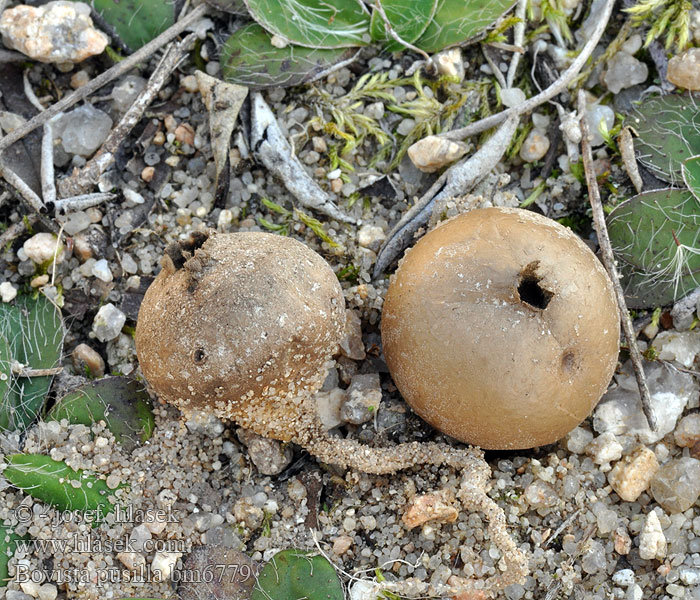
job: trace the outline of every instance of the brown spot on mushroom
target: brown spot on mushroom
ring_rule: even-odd
[[[518,449],[554,443],[590,414],[609,383],[616,364],[619,347],[619,316],[612,285],[597,258],[575,234],[552,220],[525,210],[488,208],[472,211],[449,220],[426,235],[406,254],[390,284],[384,304],[381,327],[384,354],[395,383],[413,409],[436,428],[460,440],[492,449]]]

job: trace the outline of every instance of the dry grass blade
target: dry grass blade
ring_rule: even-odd
[[[579,90],[578,101],[578,111],[580,115],[584,115],[580,120],[582,135],[581,145],[583,162],[591,207],[593,212],[593,221],[601,250],[602,260],[612,281],[621,315],[622,326],[628,345],[640,393],[642,408],[652,431],[657,431],[657,421],[651,405],[651,396],[644,372],[641,353],[637,345],[637,340],[621,286],[610,240],[605,222],[605,218],[594,169],[592,165],[593,161],[591,147],[589,140],[589,128],[585,117],[586,111],[586,101],[584,92]]]

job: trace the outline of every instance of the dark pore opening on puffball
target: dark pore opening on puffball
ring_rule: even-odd
[[[526,266],[520,273],[520,282],[517,289],[520,300],[537,309],[545,309],[549,303],[554,294],[540,286],[541,278],[535,272],[539,265],[539,261],[534,261]]]

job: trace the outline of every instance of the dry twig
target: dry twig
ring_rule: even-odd
[[[192,33],[178,43],[171,43],[166,49],[161,59],[144,88],[134,101],[115,128],[110,133],[98,151],[81,170],[77,170],[69,177],[59,182],[59,188],[62,196],[77,196],[86,193],[92,186],[98,182],[99,178],[114,162],[116,153],[123,141],[133,128],[141,119],[146,109],[156,96],[170,75],[174,71],[185,56],[196,38],[196,34]]]
[[[578,96],[578,110],[582,135],[581,143],[583,163],[593,217],[593,221],[601,251],[602,259],[614,287],[617,301],[620,311],[623,331],[628,343],[629,350],[640,393],[642,407],[651,431],[657,431],[657,422],[651,404],[651,398],[642,363],[642,356],[637,345],[637,340],[621,286],[606,225],[600,194],[594,170],[592,164],[593,160],[589,138],[589,128],[585,117],[586,113],[586,104],[585,93],[581,89]]]
[[[176,37],[200,18],[205,15],[208,10],[208,5],[204,3],[195,8],[188,14],[150,42],[91,81],[60,100],[22,125],[0,139],[0,154],[16,142],[32,131],[41,126],[54,116],[72,106],[79,101],[89,96],[98,89],[129,71],[139,63],[145,60],[156,51]]]
[[[4,248],[9,243],[11,243],[25,231],[28,225],[33,226],[39,218],[37,214],[30,214],[9,226],[0,236],[0,248]]]

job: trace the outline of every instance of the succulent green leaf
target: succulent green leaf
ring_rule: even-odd
[[[59,366],[64,334],[63,322],[58,308],[43,295],[35,297],[20,295],[12,303],[0,303],[0,335],[9,340],[11,359],[32,370],[49,369]],[[22,431],[30,425],[41,410],[51,383],[52,377],[48,375],[27,377],[19,375],[12,375],[9,387],[0,402],[0,431]]]
[[[89,2],[82,0],[90,5],[102,18],[106,23],[112,27],[124,43],[132,50],[136,50],[159,35],[175,22],[175,7],[176,3],[170,0],[93,0]]]
[[[699,201],[700,199],[700,156],[694,156],[685,160],[682,166],[683,179],[688,188]]]
[[[424,33],[434,15],[437,8],[438,0],[426,0],[418,2],[414,0],[382,0],[381,4],[388,20],[395,33],[403,40],[412,44]],[[385,22],[380,13],[374,8],[371,18],[370,31],[371,36],[374,41],[386,42],[386,49],[392,52],[402,50],[404,46],[392,38],[386,29]]]
[[[270,34],[256,23],[252,23],[239,29],[228,38],[219,54],[224,79],[228,82],[246,86],[256,90],[271,87],[286,87],[301,84],[321,76],[334,65],[353,56],[356,50],[347,48],[316,49],[289,44],[283,48],[272,46]]]
[[[104,481],[81,470],[76,471],[62,461],[56,461],[47,456],[35,454],[15,454],[4,457],[7,466],[3,472],[4,477],[14,486],[35,498],[62,511],[69,510],[90,511],[96,522],[116,508],[107,498],[115,491],[109,489]]]
[[[9,561],[13,556],[16,549],[17,541],[29,539],[27,535],[20,535],[16,533],[14,527],[4,525],[0,522],[0,587],[4,587],[9,579]]]
[[[296,600],[300,599],[309,600],[343,600],[344,596],[341,583],[333,567],[327,559],[313,551],[294,549],[288,549],[277,553],[263,568],[259,575],[258,580],[251,596],[251,600]]]
[[[46,420],[56,420],[67,419],[69,423],[90,426],[97,421],[104,420],[108,429],[114,434],[116,440],[129,452],[151,437],[155,424],[151,400],[143,385],[136,381],[127,377],[109,377],[79,387],[61,398],[52,408],[46,416]]]
[[[642,308],[669,304],[700,285],[700,204],[689,190],[669,188],[642,193],[619,205],[608,215],[607,224],[612,245],[623,276],[622,284],[630,308]]]
[[[683,179],[682,170],[683,162],[689,158],[700,154],[700,115],[699,96],[686,93],[645,98],[625,119],[625,125],[629,125],[639,137],[635,140],[635,150],[639,161],[657,177],[672,184],[681,184]]]
[[[499,18],[511,9],[514,4],[514,0],[440,0],[433,18],[422,36],[417,40],[416,45],[420,48],[429,53],[437,52],[447,47],[464,42],[473,38],[494,25]]]
[[[366,45],[369,41],[369,15],[361,2],[350,0],[290,0],[282,2],[278,0],[245,0],[251,16],[268,31],[294,44],[314,48],[334,48]]]

